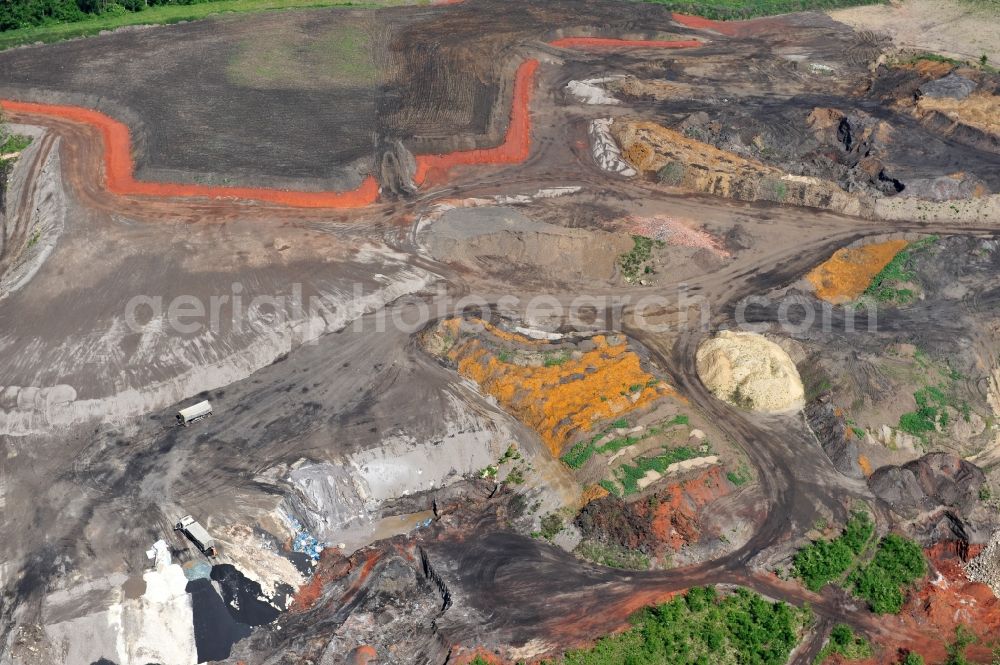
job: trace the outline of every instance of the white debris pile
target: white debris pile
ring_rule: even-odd
[[[596,78],[579,81],[573,80],[567,84],[566,89],[577,99],[585,104],[596,105],[616,105],[620,104],[620,100],[608,94],[606,90],[599,85],[624,77],[618,76],[612,76],[610,77]]]
[[[621,151],[610,131],[613,122],[612,118],[594,119],[590,125],[589,131],[594,159],[602,170],[629,177],[635,176],[637,172],[622,158]]]
[[[218,530],[217,540],[223,544],[222,551],[224,559],[232,563],[246,577],[260,584],[263,593],[270,599],[274,599],[278,585],[284,584],[296,589],[303,585],[306,580],[291,561],[279,553],[269,540],[259,535],[249,526],[241,524],[233,524]],[[279,523],[281,519],[274,519],[275,523]]]
[[[108,612],[108,623],[117,633],[118,663],[169,663],[173,665],[195,665],[198,661],[193,629],[193,613],[190,595],[186,591],[187,579],[180,565],[172,563],[167,544],[161,540],[156,542],[146,555],[154,561],[154,568],[143,575],[145,590],[140,598],[132,600],[128,599],[111,607]]]
[[[971,560],[966,566],[966,574],[969,579],[990,586],[995,596],[1000,597],[1000,530],[996,530],[990,541],[978,556]]]

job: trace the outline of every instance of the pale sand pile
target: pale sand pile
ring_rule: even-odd
[[[704,384],[719,398],[732,404],[757,411],[772,412],[785,412],[800,409],[804,403],[804,388],[794,363],[782,348],[757,333],[722,331],[712,338],[705,340],[699,347],[696,357],[698,374]]]

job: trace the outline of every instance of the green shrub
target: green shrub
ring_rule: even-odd
[[[556,662],[568,665],[677,665],[693,663],[740,663],[744,665],[784,665],[799,639],[802,628],[810,620],[808,611],[797,609],[782,602],[771,603],[759,595],[743,588],[728,596],[720,596],[713,587],[696,587],[664,604],[641,611],[632,618],[632,627],[623,633],[602,638],[592,648],[568,652]]]
[[[849,519],[841,535],[832,540],[819,540],[806,546],[795,555],[793,562],[793,570],[809,590],[817,592],[827,584],[836,580],[846,573],[857,557],[864,549],[874,531],[874,526],[868,513],[858,510]]]
[[[965,626],[960,624],[955,630],[955,639],[947,648],[947,658],[944,665],[969,665],[969,662],[965,655],[965,648],[976,641],[974,634]]]
[[[32,143],[32,138],[20,135],[8,135],[3,139],[3,128],[0,126],[0,139],[2,139],[2,143],[0,143],[0,154],[7,154],[20,152],[27,148]]]
[[[736,470],[731,470],[727,472],[726,477],[735,486],[739,487],[749,482],[752,478],[750,470],[743,464]]]
[[[627,419],[620,418],[612,423],[610,428],[595,435],[589,440],[577,442],[560,459],[573,469],[581,469],[594,454],[613,454],[629,446],[661,433],[667,427],[678,424],[687,424],[689,420],[688,416],[681,414],[668,421],[657,426],[648,428],[638,436],[630,435],[614,438],[599,447],[596,443],[611,433],[613,429],[622,429],[628,427]]]
[[[673,463],[697,457],[698,453],[685,445],[674,449],[664,448],[664,453],[655,457],[635,459],[633,464],[624,464],[618,468],[616,472],[626,495],[638,492],[638,480],[644,477],[648,471],[654,470],[660,473],[665,472],[668,466]]]
[[[648,570],[650,566],[650,560],[644,553],[614,545],[610,545],[590,540],[585,540],[578,545],[575,552],[584,558],[599,564],[614,568],[633,570]]]
[[[871,657],[874,653],[869,641],[862,636],[856,635],[852,629],[846,624],[838,624],[832,629],[829,641],[814,659],[814,663],[818,665],[822,663],[832,654],[839,654],[846,660],[858,660]]]
[[[740,20],[754,17],[816,9],[828,9],[870,4],[884,4],[883,0],[644,0],[644,1],[662,5],[676,12],[697,15],[716,20]]]
[[[855,572],[852,579],[855,594],[867,601],[871,610],[879,614],[898,613],[902,608],[904,597],[903,589],[926,575],[927,569],[922,550],[918,544],[895,534],[889,534],[880,542],[874,558],[868,565]]]
[[[915,293],[910,289],[904,289],[898,288],[899,284],[915,280],[916,276],[912,269],[911,262],[915,254],[927,248],[937,241],[938,236],[930,236],[911,243],[897,254],[871,281],[864,294],[880,302],[895,302],[899,304],[905,304],[913,300]]]
[[[685,172],[685,167],[681,162],[670,161],[658,171],[657,176],[660,183],[672,186],[678,186],[683,183]]]
[[[540,532],[541,536],[548,540],[552,540],[555,536],[563,530],[563,520],[557,513],[551,513],[541,518],[541,528]]]
[[[623,276],[627,282],[633,282],[642,274],[647,274],[652,271],[646,263],[651,259],[654,245],[658,247],[663,246],[664,242],[639,235],[633,235],[633,249],[619,257],[619,263]]]

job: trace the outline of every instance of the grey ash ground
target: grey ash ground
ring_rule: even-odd
[[[37,115],[12,113],[13,128],[35,139],[17,160],[8,185],[0,249],[0,523],[0,545],[0,664],[462,663],[479,651],[508,662],[554,657],[626,626],[629,614],[697,584],[738,585],[816,611],[793,661],[811,663],[834,623],[845,622],[880,645],[879,663],[910,647],[943,660],[955,607],[975,608],[980,660],[999,625],[996,498],[1000,493],[1000,324],[997,307],[1000,242],[997,74],[986,68],[917,58],[886,35],[865,33],[815,11],[728,25],[695,25],[647,3],[470,1],[448,6],[270,11],[0,52],[0,97],[93,107],[129,125],[139,180],[341,190],[374,173],[383,190],[377,203],[355,210],[294,208],[254,201],[114,196],[101,185],[101,140],[87,126]],[[915,539],[943,571],[941,552],[978,560],[969,571],[989,587],[932,575],[918,584],[902,617],[886,620],[835,586],[814,594],[786,574],[797,548],[837,530],[859,505],[872,511],[879,535],[894,531]],[[805,388],[800,410],[765,414],[707,388],[695,356],[705,338],[747,323],[790,357]],[[800,313],[826,307],[805,275],[841,249],[889,240],[909,242],[902,299],[879,302],[876,328],[846,331],[858,302],[830,307],[829,326],[801,327]],[[523,162],[459,167],[421,188],[408,181],[407,157],[498,145],[510,126],[514,74],[525,57],[540,61],[531,85],[529,155]],[[691,50],[561,48],[550,41],[574,37],[703,41]],[[178,298],[207,303],[221,296],[220,321],[178,330],[167,310]],[[220,556],[211,561],[171,526],[185,513],[197,516],[217,541]],[[175,411],[204,398],[215,414],[189,427],[176,426]],[[905,426],[922,401],[933,400],[935,422],[915,434]],[[557,310],[583,294],[597,303],[570,314]]]

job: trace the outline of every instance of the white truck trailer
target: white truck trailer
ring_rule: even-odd
[[[210,557],[216,556],[217,552],[214,540],[202,526],[190,515],[186,515],[175,525],[175,529],[184,533],[191,542],[196,545],[201,552]]]
[[[176,416],[179,424],[183,426],[187,426],[192,423],[212,415],[212,409],[211,404],[207,401],[203,401],[181,410],[180,410]]]

